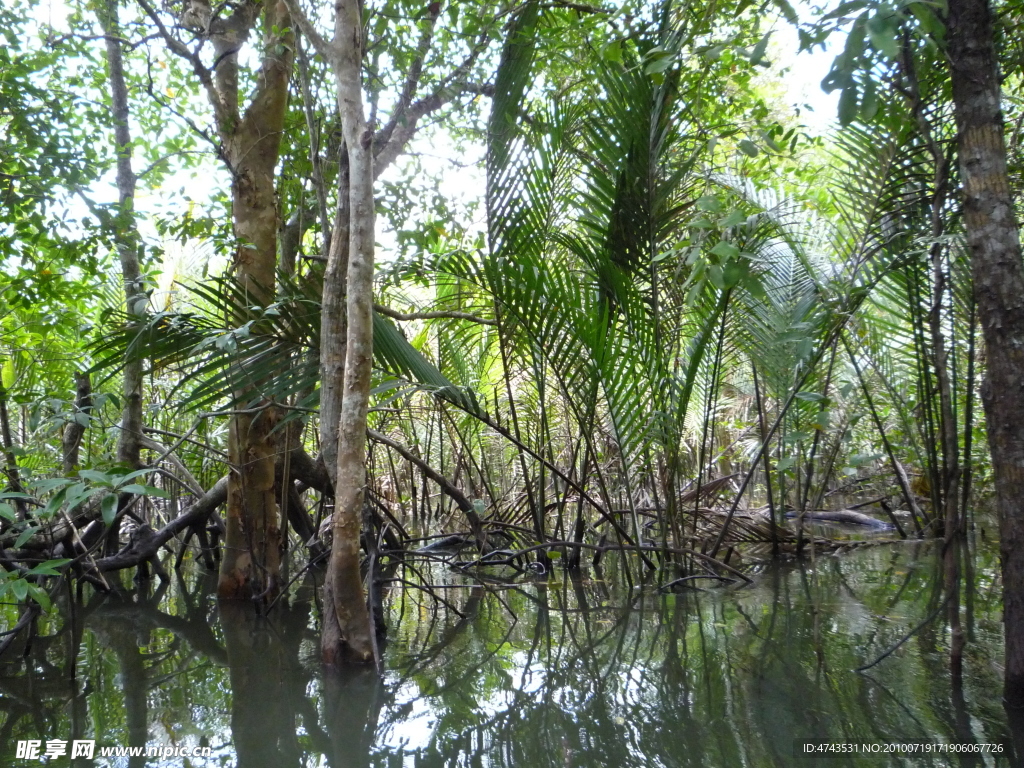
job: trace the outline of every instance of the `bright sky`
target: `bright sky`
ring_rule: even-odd
[[[786,89],[789,105],[800,109],[800,120],[812,131],[820,135],[826,133],[836,125],[839,92],[825,93],[819,85],[828,72],[837,52],[834,44],[824,51],[800,52],[797,32],[789,23],[781,22],[776,25],[767,55],[773,62],[773,73],[783,69],[789,70],[782,78]],[[798,11],[807,12],[806,5],[798,4]]]

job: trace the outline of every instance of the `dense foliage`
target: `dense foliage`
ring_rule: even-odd
[[[361,148],[374,156],[376,220],[372,372],[363,542],[373,611],[375,562],[436,536],[477,549],[476,567],[509,562],[543,571],[626,548],[637,573],[662,565],[665,582],[682,577],[745,578],[734,567],[747,544],[770,542],[776,556],[829,545],[804,530],[805,515],[861,503],[900,535],[937,536],[967,527],[990,478],[977,389],[986,371],[960,210],[955,128],[940,16],[930,3],[847,2],[797,26],[806,48],[829,42],[840,52],[822,87],[841,91],[837,129],[816,137],[779,95],[776,32],[799,21],[792,7],[735,0],[587,5],[565,2],[421,4],[388,0],[365,6],[361,74],[367,129]],[[156,6],[140,1],[45,6],[23,1],[0,10],[7,46],[0,48],[0,358],[0,411],[7,487],[0,505],[4,590],[21,604],[4,612],[23,627],[63,572],[106,590],[111,575],[130,566],[163,574],[162,545],[214,567],[224,534],[253,554],[250,595],[266,606],[286,587],[266,552],[291,547],[319,562],[330,543],[341,387],[326,350],[339,339],[331,306],[358,298],[342,275],[351,254],[339,244],[362,221],[348,208],[354,159],[338,66],[324,59],[331,20],[310,6],[303,24],[281,26],[300,6],[251,2],[226,10],[195,0]],[[258,475],[272,521],[259,527],[231,493],[249,501]],[[131,398],[142,398],[142,429],[133,457],[124,447]],[[1001,48],[1007,84],[1019,83],[1019,55],[1008,33]],[[1007,126],[1012,181],[1019,185],[1019,120]],[[119,103],[112,46],[123,58],[124,104]],[[121,271],[132,262],[142,271],[139,287]],[[1011,30],[1017,12],[1008,6],[1000,20]]]

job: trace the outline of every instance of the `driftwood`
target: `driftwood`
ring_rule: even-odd
[[[795,511],[787,511],[786,516],[793,519],[799,519],[838,523],[864,526],[882,530],[888,530],[893,529],[893,525],[889,523],[851,509],[840,509],[836,510],[808,510],[801,514]]]
[[[183,513],[156,532],[148,526],[141,526],[134,532],[128,545],[116,554],[96,561],[97,568],[100,572],[119,570],[151,561],[157,554],[162,546],[183,531],[203,523],[227,498],[228,478],[225,476]]]

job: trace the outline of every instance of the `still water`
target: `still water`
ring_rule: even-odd
[[[935,543],[879,545],[761,572],[751,587],[716,587],[664,595],[653,585],[628,584],[611,570],[591,571],[578,580],[560,573],[491,590],[444,569],[396,572],[394,577],[438,585],[433,595],[394,581],[387,596],[388,640],[382,677],[369,670],[325,677],[317,662],[315,589],[307,582],[265,620],[237,607],[219,607],[206,580],[179,581],[151,594],[62,603],[61,617],[45,621],[27,654],[0,664],[0,766],[46,765],[15,756],[18,740],[95,740],[94,759],[55,757],[49,765],[212,766],[287,768],[302,766],[722,766],[1010,766],[1010,756],[958,756],[797,758],[797,739],[1001,743],[1010,741],[1000,700],[1002,647],[996,560],[992,552],[971,557],[961,615],[967,639],[962,686],[949,673],[949,636]],[[209,746],[210,757],[98,757],[101,746]],[[853,671],[887,651],[912,629],[934,614],[934,619],[882,662],[863,674]]]

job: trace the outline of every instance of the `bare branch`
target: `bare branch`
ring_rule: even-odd
[[[147,64],[147,93],[154,102],[180,119],[196,134],[210,144],[216,154],[226,165],[233,175],[235,170],[224,150],[222,143],[205,129],[201,127],[189,116],[178,109],[158,95],[155,89],[149,61]],[[145,173],[149,173],[156,164],[146,169]]]
[[[152,559],[158,552],[161,547],[179,533],[193,526],[201,525],[227,499],[228,479],[225,475],[212,488],[194,502],[187,510],[158,531],[154,531],[146,525],[136,530],[129,545],[115,555],[96,561],[97,570],[101,572],[117,570],[130,567]]]
[[[436,24],[440,11],[440,3],[434,3],[429,7],[428,15],[422,30],[421,37],[404,83],[400,97],[389,121],[381,130],[375,138],[375,142],[385,146],[396,130],[403,122],[406,114],[418,89],[424,61],[430,49]]]
[[[472,69],[491,41],[491,35],[486,30],[478,38],[473,48],[460,65],[454,69],[430,95],[422,98],[412,104],[405,110],[390,133],[386,133],[393,120],[374,137],[374,177],[378,178],[383,171],[399,157],[416,132],[418,123],[421,118],[436,111],[463,93],[479,93],[486,94],[494,91],[486,85],[471,84],[467,80]]]
[[[371,429],[367,429],[367,435],[374,441],[387,446],[398,453],[402,458],[418,467],[425,476],[437,484],[446,495],[453,500],[465,516],[480,547],[481,551],[486,551],[488,547],[486,534],[483,522],[474,506],[461,490],[439,472],[399,443]]]
[[[391,308],[378,304],[374,304],[374,308],[378,313],[397,320],[406,321],[424,319],[440,319],[444,318],[466,320],[480,324],[496,326],[496,321],[484,318],[467,313],[455,311],[434,311],[410,313],[401,313]]]
[[[215,85],[210,70],[202,63],[201,59],[171,33],[164,24],[159,15],[158,11],[146,0],[138,0],[139,4],[156,26],[171,52],[188,62],[202,85],[213,108],[218,125],[224,124],[230,116],[227,112]]]

